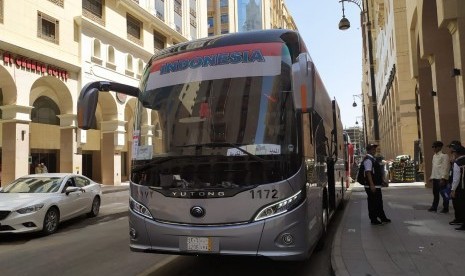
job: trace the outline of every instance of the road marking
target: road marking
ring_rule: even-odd
[[[149,268],[137,275],[140,276],[148,276],[155,272],[157,270],[171,262],[180,257],[181,256],[171,256],[167,258],[162,260],[162,261],[156,263],[156,264]]]

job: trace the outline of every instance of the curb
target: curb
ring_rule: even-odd
[[[112,193],[129,190],[129,185],[116,186],[106,185],[101,185],[102,194]]]
[[[353,185],[352,183],[347,191],[346,203],[343,209],[342,218],[339,226],[335,234],[334,239],[332,244],[331,255],[331,265],[333,272],[334,276],[350,276],[350,273],[348,271],[343,259],[341,249],[341,238],[347,211],[351,202],[350,199],[352,192]]]

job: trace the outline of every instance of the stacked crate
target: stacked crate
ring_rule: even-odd
[[[415,165],[408,155],[400,155],[399,157],[398,155],[392,165],[392,182],[414,182],[415,180]]]

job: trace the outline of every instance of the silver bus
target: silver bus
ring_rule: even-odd
[[[120,83],[104,81],[89,83],[82,89],[78,103],[78,124],[81,129],[92,129],[98,100],[98,92],[118,92],[138,98],[134,120],[130,184],[129,221],[130,249],[134,251],[174,254],[209,254],[259,256],[280,260],[305,260],[323,239],[330,219],[342,201],[346,187],[346,150],[338,105],[330,98],[299,34],[289,30],[264,30],[205,38],[176,45],[158,52],[149,60],[140,81],[139,87],[131,87]],[[153,139],[146,139],[147,129],[153,130]]]

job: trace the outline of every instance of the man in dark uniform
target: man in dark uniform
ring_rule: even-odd
[[[461,146],[461,142],[457,140],[453,140],[448,146],[450,150],[450,166],[448,182],[450,196],[451,194],[451,189],[453,181],[454,166],[455,160],[459,157],[456,152],[456,149]],[[453,220],[448,223],[451,225],[460,225],[462,224],[462,220],[460,217],[460,212],[457,212],[453,211],[455,216]],[[452,202],[454,211],[458,209],[457,203],[459,201],[451,197]]]
[[[461,226],[455,229],[459,231],[465,231],[465,179],[464,181],[465,173],[465,148],[460,145],[454,145],[451,149],[452,152],[455,152],[456,158],[453,165],[453,178],[451,190],[451,197],[453,198],[454,202],[455,219],[449,223],[452,225],[461,223]]]
[[[369,216],[372,225],[380,225],[391,222],[391,220],[387,218],[384,211],[383,204],[381,188],[383,186],[384,178],[384,170],[380,164],[376,160],[374,156],[376,153],[376,148],[379,146],[375,144],[369,144],[366,146],[367,154],[363,160],[363,164],[365,172],[365,185],[364,185],[367,196]]]

